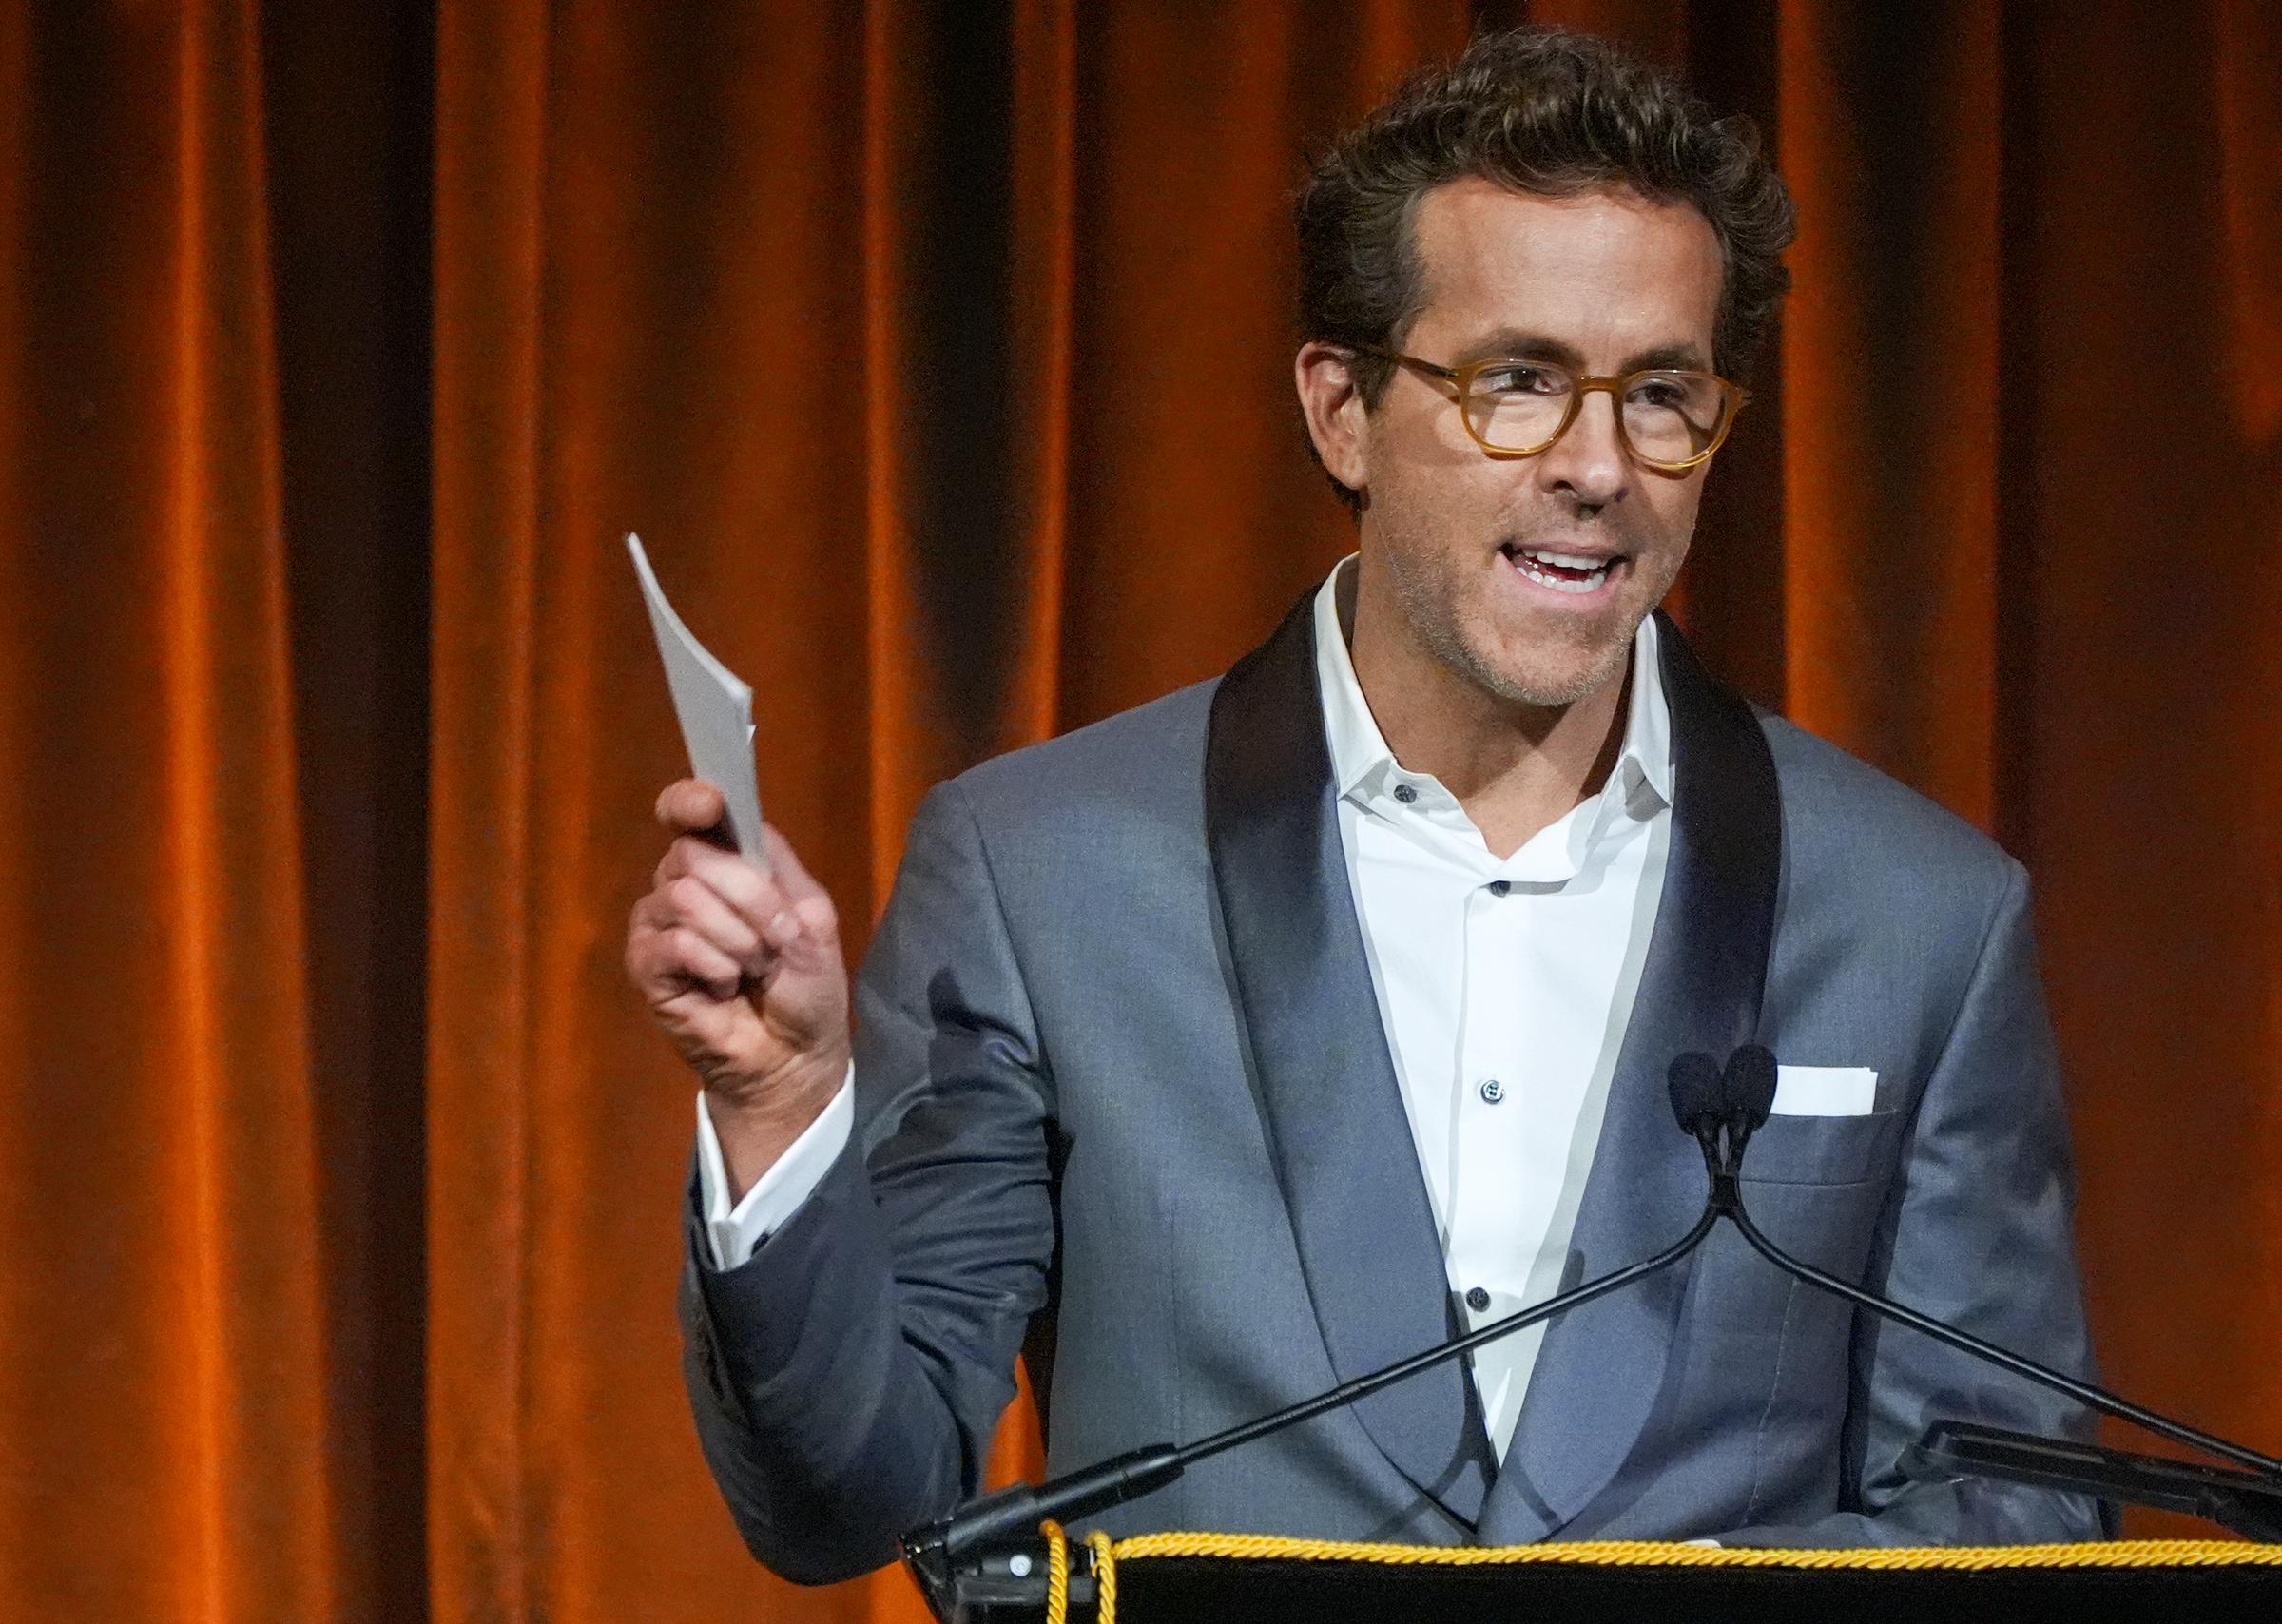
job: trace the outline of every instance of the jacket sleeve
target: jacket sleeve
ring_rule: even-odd
[[[2073,1240],[2074,1182],[2060,1075],[2035,957],[2024,871],[2007,859],[2004,884],[1982,936],[1976,964],[1940,1056],[1918,1099],[1897,1178],[1864,1284],[1872,1290],[2083,1381],[2097,1381]],[[1850,1396],[1842,1451],[1842,1512],[1802,1526],[1748,1528],[1722,1537],[1727,1544],[1771,1546],[2008,1544],[2098,1539],[2114,1532],[2097,1503],[2085,1498],[1981,1479],[1918,1483],[1902,1471],[1902,1456],[1933,1420],[1959,1420],[2089,1441],[2098,1419],[2073,1401],[1858,1309],[1852,1337]]]
[[[686,1375],[702,1447],[743,1537],[763,1564],[795,1582],[835,1582],[893,1561],[899,1533],[943,1513],[976,1490],[995,1425],[1015,1390],[1014,1363],[1029,1320],[1044,1304],[1054,1236],[1048,1155],[1051,1083],[977,821],[956,783],[933,790],[913,820],[894,892],[856,986],[857,1131],[807,1201],[739,1267],[704,1269],[704,1229],[691,1211],[681,1295]]]

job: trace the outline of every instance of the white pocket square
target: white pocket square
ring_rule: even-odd
[[[1773,1114],[1807,1116],[1847,1116],[1869,1114],[1873,1111],[1878,1072],[1871,1068],[1778,1065],[1777,1084],[1771,1110]]]

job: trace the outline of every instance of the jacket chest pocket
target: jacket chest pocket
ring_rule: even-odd
[[[1771,1115],[1749,1141],[1742,1174],[1748,1206],[1750,1187],[1759,1185],[1840,1186],[1874,1181],[1882,1188],[1890,1174],[1901,1127],[1901,1112],[1890,1110],[1853,1115]]]

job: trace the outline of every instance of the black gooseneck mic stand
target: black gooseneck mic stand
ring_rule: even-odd
[[[996,1545],[1034,1536],[1044,1519],[1074,1520],[1168,1485],[1193,1463],[1333,1410],[1504,1336],[1619,1289],[1688,1257],[1725,1217],[1768,1262],[1805,1283],[2118,1418],[2249,1469],[2227,1472],[1952,1422],[1936,1422],[1912,1453],[1911,1468],[1925,1477],[1972,1472],[2194,1512],[2256,1539],[2282,1540],[2282,1463],[2055,1370],[1792,1258],[1759,1230],[1743,1205],[1739,1175],[1745,1148],[1770,1112],[1778,1074],[1774,1055],[1761,1045],[1745,1045],[1722,1067],[1707,1054],[1684,1053],[1670,1066],[1668,1083],[1674,1117],[1702,1150],[1712,1187],[1703,1212],[1686,1233],[1661,1252],[1300,1402],[1185,1445],[1149,1445],[1039,1484],[1020,1484],[977,1498],[952,1515],[901,1536],[902,1554],[939,1616],[948,1616],[958,1563]]]
[[[1010,1538],[1033,1537],[1044,1519],[1073,1520],[1173,1482],[1191,1464],[1346,1404],[1492,1342],[1625,1286],[1684,1259],[1701,1244],[1721,1216],[1715,1174],[1714,1195],[1691,1229],[1664,1250],[1314,1397],[1183,1446],[1157,1444],[1131,1451],[1037,1485],[1021,1484],[977,1498],[949,1517],[903,1535],[902,1555],[931,1596],[951,1578],[951,1566],[960,1558]],[[1715,1151],[1704,1135],[1726,1106],[1720,1070],[1709,1055],[1692,1052],[1675,1059],[1668,1075],[1673,1103],[1681,1126]]]

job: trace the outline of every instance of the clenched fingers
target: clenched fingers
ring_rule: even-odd
[[[763,828],[771,866],[766,871],[701,839],[684,836],[672,844],[656,871],[654,882],[660,890],[686,877],[704,883],[750,927],[767,946],[781,952],[809,947],[837,954],[837,914],[828,895],[802,865],[792,847],[772,825]]]
[[[667,921],[695,930],[700,937],[739,963],[748,975],[758,976],[767,957],[761,932],[710,886],[693,875],[684,875],[667,882],[658,893]]]
[[[661,1003],[697,986],[717,1001],[737,996],[747,976],[745,962],[686,919],[672,902],[654,891],[635,903],[625,954],[629,974],[652,1003]]]
[[[653,891],[665,892],[685,879],[704,887],[759,935],[765,937],[768,921],[787,907],[788,899],[774,878],[739,856],[698,837],[686,835],[672,841],[653,874]]]

